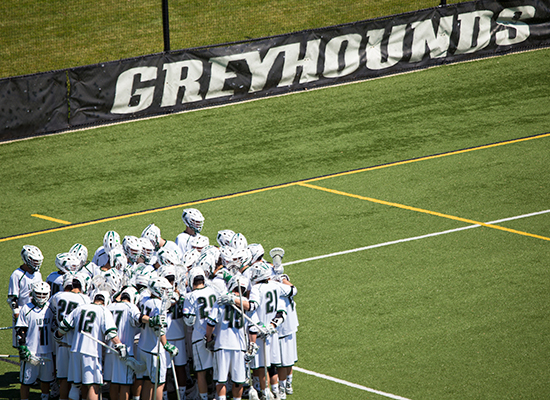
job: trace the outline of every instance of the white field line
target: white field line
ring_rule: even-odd
[[[293,369],[294,370],[310,375],[345,385],[354,388],[358,389],[383,396],[393,399],[398,400],[411,400],[406,398],[388,393],[380,391],[363,386],[359,385],[343,380],[335,378],[325,375],[294,366]]]
[[[315,260],[366,250],[379,247],[421,239],[479,227],[482,225],[470,225],[468,226],[439,232],[430,234],[413,237],[364,247],[310,258],[284,263],[285,266]],[[389,398],[397,400],[411,400],[406,398],[370,388],[326,375],[294,366],[293,370],[344,385],[354,388],[383,396]],[[550,210],[543,210],[545,211],[536,212],[487,222],[487,224],[494,224],[518,219],[545,214],[550,212]]]
[[[412,241],[446,234],[474,228],[481,227],[481,225],[471,225],[463,227],[429,234],[419,236],[396,240],[367,246],[354,249],[347,250],[309,258],[283,263],[283,266],[286,266],[332,257],[367,250],[380,247]],[[508,221],[530,217],[548,213],[550,213],[550,210],[545,210],[543,211],[537,212],[511,217],[488,222],[485,224],[496,224]]]

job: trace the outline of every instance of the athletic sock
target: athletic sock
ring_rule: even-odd
[[[279,387],[278,383],[274,385],[271,385],[271,390],[275,397],[278,397],[278,387]]]
[[[226,400],[226,396],[218,396],[218,400]]]
[[[49,393],[47,394],[41,394],[41,400],[49,400]]]
[[[180,400],[186,400],[186,389],[185,387],[177,389],[179,390]]]
[[[260,385],[260,381],[259,377],[255,376],[253,378],[253,386],[259,393],[261,390]]]
[[[290,375],[287,375],[287,381],[289,385],[292,385],[292,374],[288,374]]]
[[[208,393],[200,393],[200,396],[201,400],[208,400]]]

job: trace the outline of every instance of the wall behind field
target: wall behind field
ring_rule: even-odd
[[[392,16],[219,45],[159,53],[126,59],[0,80],[0,141],[9,140],[120,121],[183,111],[371,78],[448,63],[549,46],[550,42],[550,0],[511,0],[504,2],[489,0],[478,1],[430,8]]]

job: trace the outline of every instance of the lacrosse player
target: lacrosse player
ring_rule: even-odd
[[[56,321],[56,326],[60,325],[64,318],[80,305],[89,304],[90,300],[88,296],[82,293],[82,287],[86,287],[86,280],[89,279],[85,272],[75,274],[67,273],[64,276],[63,291],[55,294],[50,301],[50,307]],[[70,347],[67,335],[56,345],[56,373],[59,386],[59,400],[68,400],[70,385],[67,380],[68,376],[70,353]]]
[[[255,371],[255,376],[259,377],[259,387],[266,397],[269,397],[268,389],[266,383],[266,369],[274,366],[280,364],[280,354],[277,328],[284,320],[284,312],[282,296],[291,297],[295,292],[295,287],[290,284],[283,284],[271,279],[272,273],[272,269],[270,265],[262,261],[254,264],[251,268],[251,280],[253,284],[252,290],[250,294],[250,301],[253,310],[252,319],[265,326],[268,334],[261,337],[254,335],[252,341],[257,343],[259,349],[258,356],[253,360],[252,367]],[[277,379],[274,367],[271,370],[272,379],[270,380],[272,393],[277,397],[279,389],[278,379]],[[257,329],[253,326],[249,328],[251,333],[258,333]]]
[[[178,353],[173,358],[173,365],[172,372],[179,383],[183,383],[183,385],[178,385],[180,400],[185,400],[186,396],[186,386],[187,378],[186,367],[188,358],[187,355],[185,331],[185,326],[183,322],[183,308],[185,297],[185,285],[182,289],[183,295],[181,294],[177,285],[177,274],[176,267],[169,265],[163,265],[158,271],[160,276],[165,277],[172,286],[171,295],[169,301],[169,308],[166,314],[166,321],[167,325],[166,332],[166,339],[178,348]],[[165,355],[167,368],[170,368],[171,360],[170,354],[166,352]]]
[[[31,292],[32,301],[21,308],[15,327],[19,349],[21,363],[20,376],[20,396],[22,400],[29,400],[30,387],[38,380],[41,382],[42,400],[49,400],[50,385],[54,380],[53,349],[51,333],[53,314],[49,307],[50,287],[46,282],[33,282]]]
[[[112,313],[116,324],[120,341],[126,346],[129,358],[133,356],[133,350],[134,338],[140,330],[140,319],[141,313],[134,302],[137,296],[136,288],[128,287],[120,293],[120,302],[113,303],[108,306],[108,310]],[[131,386],[134,382],[134,372],[120,356],[116,353],[108,351],[105,356],[104,380],[110,382],[110,400],[129,400]]]
[[[46,281],[51,287],[51,295],[54,296],[58,292],[63,290],[64,275],[68,272],[75,273],[79,270],[81,266],[81,262],[79,258],[74,254],[69,252],[56,254],[55,264],[58,270],[51,273],[47,276]]]
[[[226,385],[231,377],[233,400],[241,400],[243,391],[243,385],[247,380],[245,361],[245,354],[247,347],[244,319],[239,309],[235,307],[231,303],[223,304],[217,302],[213,307],[207,318],[207,323],[205,341],[207,349],[214,350],[214,379],[217,383],[216,388],[217,395],[219,400],[226,400]],[[239,297],[247,291],[248,283],[246,278],[239,276],[231,279],[228,285],[229,292],[235,297]]]
[[[93,303],[79,306],[64,318],[54,337],[58,341],[66,334],[72,331],[71,352],[69,366],[68,381],[74,384],[69,394],[69,400],[79,400],[78,386],[82,385],[82,399],[98,400],[100,393],[100,387],[103,383],[102,349],[98,342],[106,338],[114,344],[114,348],[123,359],[127,356],[126,346],[122,344],[117,334],[117,329],[111,312],[106,308],[110,303],[110,297],[107,291],[97,291],[93,296]]]
[[[143,326],[138,344],[139,358],[146,364],[147,368],[145,372],[140,374],[136,374],[136,379],[144,379],[141,395],[141,400],[161,400],[163,396],[163,392],[166,376],[166,359],[164,356],[164,350],[168,351],[172,357],[178,355],[178,348],[166,340],[166,312],[171,294],[172,286],[165,277],[152,277],[149,281],[149,288],[150,296],[143,299],[142,308],[142,315],[141,320],[143,324],[146,320],[146,316],[148,323]]]
[[[120,236],[117,232],[113,231],[107,231],[104,236],[103,241],[103,245],[98,248],[94,254],[91,262],[101,267],[109,263],[109,259],[108,255],[111,249],[117,246],[121,246],[121,241]]]
[[[13,325],[14,327],[19,315],[20,308],[24,306],[31,301],[31,287],[34,282],[41,282],[42,278],[40,270],[44,258],[39,248],[32,245],[24,245],[21,252],[23,264],[11,274],[9,282],[7,301],[11,308],[13,313]],[[18,346],[15,329],[12,329],[12,347],[17,348]]]
[[[207,318],[210,311],[216,302],[217,298],[216,293],[211,287],[207,287],[205,274],[202,268],[198,267],[194,267],[189,271],[188,284],[192,292],[186,296],[183,309],[184,321],[187,325],[193,327],[192,342],[193,363],[197,378],[199,393],[201,400],[208,400],[207,371],[213,368],[213,357],[211,352],[206,349],[203,339],[206,334]]]
[[[192,208],[188,208],[183,210],[182,219],[186,226],[185,230],[177,236],[176,240],[176,244],[179,246],[181,254],[185,254],[188,250],[192,249],[192,238],[201,232],[204,224],[205,218],[199,210]]]

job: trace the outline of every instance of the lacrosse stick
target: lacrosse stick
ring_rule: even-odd
[[[277,274],[281,274],[284,272],[284,268],[282,265],[282,259],[285,253],[283,249],[281,248],[272,248],[274,249],[270,250],[270,255],[273,261],[273,264],[274,270]]]
[[[9,330],[13,329],[13,326],[9,326],[11,327],[0,327],[0,330]]]
[[[145,363],[137,360],[132,356],[128,356],[124,361],[127,366],[132,369],[137,373],[145,372],[146,368]],[[96,338],[87,332],[81,331],[80,333],[84,335],[109,350],[114,351],[114,349],[102,341]]]

